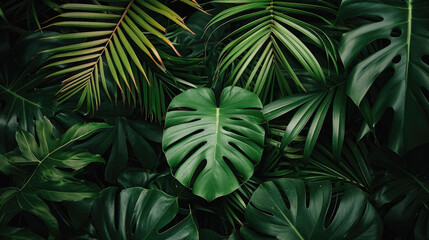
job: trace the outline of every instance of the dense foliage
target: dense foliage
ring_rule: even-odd
[[[0,239],[318,239],[429,239],[429,14],[429,1],[425,0],[162,0],[9,0],[0,2]]]

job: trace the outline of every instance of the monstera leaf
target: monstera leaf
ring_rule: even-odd
[[[106,180],[110,182],[116,182],[120,172],[126,168],[129,159],[134,158],[144,167],[151,170],[155,169],[158,163],[158,156],[148,140],[160,143],[161,141],[162,128],[139,120],[119,116],[112,118],[107,118],[106,122],[112,126],[112,128],[104,129],[97,135],[88,140],[77,147],[88,149],[95,153],[103,154],[110,149],[110,153],[105,172]],[[133,153],[133,157],[131,157],[131,153]]]
[[[375,206],[380,210],[384,224],[388,233],[396,236],[389,236],[391,239],[399,237],[401,239],[427,239],[424,232],[429,232],[426,223],[429,222],[428,210],[429,198],[429,167],[427,163],[427,157],[429,153],[429,143],[412,150],[401,157],[390,151],[382,151],[376,152],[371,156],[372,162],[381,167],[380,177],[377,181],[376,190],[374,197]],[[419,222],[425,222],[421,227]]]
[[[169,196],[158,190],[149,190],[137,187],[124,189],[117,195],[117,188],[109,188],[104,190],[99,197],[97,197],[92,208],[91,217],[99,239],[112,239],[116,240],[139,239],[190,239],[198,239],[198,231],[190,213],[186,218],[170,227],[166,227],[174,219],[178,212],[178,207],[177,198]]]
[[[4,224],[10,221],[18,212],[23,211],[30,213],[40,218],[54,235],[58,235],[58,223],[56,219],[52,214],[48,206],[43,200],[59,202],[64,201],[79,201],[85,198],[94,197],[98,192],[98,187],[91,183],[79,180],[75,176],[77,171],[94,162],[104,163],[104,160],[98,155],[91,154],[83,151],[66,151],[66,148],[71,144],[76,141],[84,139],[89,136],[98,129],[108,127],[108,124],[98,123],[93,123],[73,126],[58,139],[52,139],[52,125],[46,118],[36,123],[37,142],[34,136],[27,132],[22,131],[18,131],[16,137],[18,145],[18,149],[3,155],[0,154],[0,171],[9,176],[13,177],[17,180],[16,187],[0,188],[0,225]]]
[[[429,23],[429,18],[427,14],[429,10],[429,1],[423,0],[392,1],[370,0],[343,0],[341,6],[339,17],[340,21],[358,17],[379,17],[383,20],[363,25],[343,35],[339,51],[346,67],[351,70],[347,88],[348,94],[357,105],[361,104],[368,91],[382,72],[393,68],[394,72],[380,91],[372,107],[373,123],[369,122],[363,133],[367,132],[381,119],[384,112],[388,109],[392,109],[394,113],[388,141],[389,147],[397,153],[402,154],[415,147],[429,141],[429,106],[428,102],[429,80],[429,31],[427,27]],[[354,66],[351,65],[361,51],[370,43],[382,39],[387,39],[390,43],[385,47],[371,54]]]
[[[238,87],[226,87],[221,95],[217,106],[215,95],[210,89],[204,88],[188,90],[174,98],[170,104],[166,118],[162,145],[168,162],[174,175],[183,185],[193,188],[193,193],[210,201],[216,198],[230,193],[238,188],[240,184],[248,180],[253,173],[254,167],[259,161],[262,155],[264,139],[264,129],[259,125],[265,120],[261,111],[262,104],[256,95]]]
[[[306,186],[303,181],[295,179],[280,179],[274,182],[267,182],[261,185],[255,192],[250,200],[246,210],[246,217],[250,225],[244,228],[241,233],[245,239],[267,239],[267,236],[278,239],[298,240],[321,239],[381,239],[382,222],[379,216],[374,208],[367,199],[365,194],[359,189],[350,185],[346,185],[344,191],[341,195],[341,201],[338,202],[338,196],[332,196],[332,187],[330,182],[313,183]]]

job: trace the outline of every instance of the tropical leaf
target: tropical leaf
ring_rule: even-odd
[[[118,116],[114,118],[107,118],[105,122],[114,127],[101,130],[100,133],[89,139],[84,143],[77,146],[79,148],[88,149],[92,152],[100,154],[104,154],[110,150],[109,158],[107,163],[105,172],[106,180],[110,182],[116,182],[119,175],[126,167],[129,159],[135,159],[143,167],[150,170],[154,170],[158,165],[158,155],[150,143],[151,142],[161,143],[162,129],[158,126],[134,119],[130,119]]]
[[[332,193],[332,187],[330,182],[323,182],[315,184],[310,183],[306,186],[303,181],[295,179],[280,179],[278,180],[264,183],[254,193],[246,209],[246,217],[249,225],[242,229],[241,233],[245,239],[267,239],[267,238],[308,240],[313,239],[381,239],[382,223],[380,217],[363,192],[358,188],[351,186],[346,186],[344,192],[339,196]]]
[[[118,178],[118,182],[125,188],[136,187],[140,187],[148,189],[154,189],[159,190],[171,196],[183,198],[193,198],[195,197],[190,190],[186,188],[172,176],[170,172],[167,171],[163,172],[157,172],[140,169],[131,168],[124,171],[120,174]]]
[[[429,141],[429,106],[428,102],[429,80],[429,65],[427,59],[429,52],[429,31],[426,27],[429,23],[427,12],[429,8],[429,2],[424,0],[391,1],[369,0],[362,1],[358,0],[344,0],[341,4],[338,20],[343,21],[358,17],[378,17],[382,20],[367,23],[344,34],[341,41],[339,51],[345,66],[350,72],[347,84],[347,92],[351,99],[359,106],[363,103],[367,94],[371,87],[378,83],[377,78],[382,72],[393,68],[393,74],[384,79],[382,88],[376,97],[371,110],[373,120],[366,123],[362,132],[361,137],[375,127],[375,124],[379,122],[387,109],[393,109],[393,116],[387,143],[390,148],[401,155],[413,148]],[[388,43],[384,48],[380,49],[354,65],[356,57],[370,43],[381,39],[387,39]]]
[[[40,236],[32,232],[27,229],[23,228],[18,228],[10,227],[5,225],[0,227],[0,236],[2,239],[9,240],[29,239],[39,240],[43,240],[44,239]]]
[[[12,1],[3,2],[2,4],[3,12],[0,8],[0,15],[1,19],[5,22],[4,27],[8,28],[13,28],[11,24],[8,24],[8,19],[15,24],[22,25],[26,24],[28,29],[41,29],[41,22],[46,19],[46,15],[48,15],[50,11],[52,12],[56,11],[61,13],[61,9],[55,8],[57,5],[54,0],[53,1],[49,0],[33,1],[35,0],[10,0]],[[25,32],[23,29],[21,33]]]
[[[34,82],[37,81],[37,77],[32,78],[33,81],[27,81],[25,85],[21,83],[29,77],[25,77],[31,70],[32,62],[22,67],[24,67],[19,75],[12,79],[7,79],[8,75],[7,76],[8,71],[4,71],[5,75],[0,74],[0,100],[3,104],[0,104],[0,152],[5,152],[13,149],[16,145],[14,140],[15,134],[18,128],[34,134],[34,125],[36,120],[42,120],[44,116],[52,116],[54,111],[55,103],[54,99],[55,93],[55,89],[49,88],[34,88]]]
[[[137,187],[125,189],[118,193],[117,188],[110,188],[106,189],[95,199],[91,214],[91,218],[96,230],[99,239],[113,239],[117,240],[136,239],[198,239],[198,231],[191,214],[179,222],[174,222],[174,226],[170,226],[171,222],[174,221],[178,213],[178,206],[177,199],[166,194],[158,190],[149,190]]]
[[[283,151],[301,134],[306,136],[303,155],[304,159],[308,159],[312,152],[326,120],[329,111],[331,108],[332,130],[332,147],[334,156],[338,158],[341,154],[344,138],[345,130],[346,108],[346,96],[344,82],[338,82],[332,81],[327,84],[310,81],[311,85],[308,85],[308,93],[297,94],[291,95],[270,103],[264,107],[263,112],[267,121],[271,121],[290,113],[294,110],[296,111],[287,123],[287,127],[284,131],[279,147]],[[311,119],[313,118],[307,132],[303,131]]]
[[[215,80],[217,64],[220,53],[223,47],[223,44],[218,44],[222,39],[225,34],[226,27],[221,25],[220,23],[207,28],[206,27],[207,25],[213,17],[203,12],[199,11],[194,13],[186,20],[186,24],[195,34],[190,33],[184,29],[180,28],[166,35],[176,43],[176,47],[181,54],[188,58],[193,58],[202,57],[202,63],[204,66],[202,76],[207,77],[209,82],[207,86],[210,86],[216,83]],[[217,12],[216,9],[211,9],[210,14],[214,14]]]
[[[260,125],[264,120],[261,110],[262,104],[256,95],[238,87],[226,87],[222,93],[218,105],[213,92],[208,88],[191,89],[175,97],[170,104],[166,118],[162,146],[173,174],[182,184],[193,189],[193,193],[210,201],[216,198],[230,193],[238,188],[240,184],[247,181],[253,173],[254,166],[258,163],[262,155],[264,139],[264,130]]]
[[[44,115],[49,117],[53,115],[56,104],[54,98],[57,88],[48,85],[42,80],[46,75],[37,71],[47,56],[41,55],[34,56],[34,50],[44,49],[56,46],[55,41],[46,40],[37,42],[35,39],[40,39],[41,33],[34,33],[20,39],[16,43],[15,50],[8,46],[4,47],[2,53],[0,77],[0,153],[10,151],[16,147],[15,136],[18,128],[34,134],[34,127],[36,120],[42,120]],[[46,35],[54,35],[53,33],[47,32]]]
[[[429,222],[429,217],[427,213],[429,202],[429,168],[427,163],[428,149],[428,143],[410,151],[402,157],[389,150],[375,152],[372,156],[372,163],[379,167],[378,178],[374,180],[376,191],[374,195],[375,205],[379,209],[388,234],[392,239],[399,237],[405,239],[424,239],[428,232],[424,222]]]
[[[137,49],[141,50],[145,56],[159,67],[165,69],[164,64],[159,53],[149,38],[148,34],[154,35],[175,50],[170,40],[163,35],[165,28],[147,13],[151,11],[163,16],[189,31],[182,19],[178,14],[156,0],[145,1],[141,0],[132,0],[128,1],[119,1],[115,4],[109,4],[109,0],[104,5],[67,3],[60,6],[65,12],[55,17],[65,20],[51,23],[45,27],[72,27],[85,30],[74,33],[67,33],[47,38],[64,39],[78,39],[80,42],[44,51],[55,54],[49,58],[50,62],[45,68],[67,64],[67,68],[51,73],[48,77],[62,76],[64,85],[61,90],[60,103],[78,92],[83,91],[78,105],[78,109],[86,100],[88,109],[96,109],[100,105],[101,99],[100,89],[104,89],[106,95],[110,96],[106,83],[107,76],[111,76],[114,80],[116,86],[114,92],[116,98],[116,89],[120,88],[123,98],[133,98],[135,103],[141,85],[148,87],[152,84]],[[200,10],[200,6],[194,1],[182,0],[181,1]],[[143,74],[145,79],[139,82],[136,81],[136,75]],[[138,47],[133,47],[134,43]],[[180,56],[177,50],[176,54]],[[106,67],[103,62],[107,63]]]
[[[228,35],[232,39],[221,53],[219,68],[219,74],[231,68],[230,76],[227,80],[227,84],[236,85],[241,78],[245,79],[240,86],[253,91],[265,101],[269,91],[274,89],[279,90],[283,96],[292,94],[292,88],[286,79],[283,72],[287,73],[298,88],[305,90],[293,68],[296,62],[310,74],[316,80],[324,82],[325,76],[320,63],[311,50],[312,45],[325,51],[328,61],[336,62],[336,55],[334,45],[328,36],[319,28],[299,18],[315,19],[329,25],[333,24],[322,15],[331,14],[335,16],[336,12],[335,7],[325,1],[310,1],[306,4],[301,1],[243,0],[213,0],[212,3],[220,3],[229,4],[229,7],[214,17],[208,26],[221,22],[240,23],[239,27]]]
[[[34,136],[27,132],[22,131],[18,131],[16,136],[19,149],[0,156],[0,171],[7,175],[16,178],[16,187],[0,188],[0,224],[4,224],[11,220],[18,212],[24,211],[39,217],[47,226],[51,233],[58,237],[59,234],[58,223],[44,200],[59,202],[64,201],[77,201],[87,198],[94,197],[98,192],[98,187],[90,182],[81,181],[74,176],[78,173],[76,172],[91,163],[104,163],[104,160],[99,156],[83,151],[67,151],[66,148],[76,141],[85,139],[95,131],[99,129],[108,127],[108,124],[98,123],[92,123],[81,125],[75,125],[68,130],[58,139],[52,139],[52,126],[48,119],[44,118],[45,119],[36,123],[37,142]]]
[[[306,163],[306,165],[301,169],[300,174],[307,182],[318,182],[327,180],[332,181],[340,181],[352,183],[364,189],[369,192],[372,190],[373,184],[373,178],[374,178],[372,169],[369,164],[368,159],[371,149],[368,149],[363,142],[357,144],[347,139],[340,158],[335,157],[334,154],[321,144],[317,144],[311,157]]]

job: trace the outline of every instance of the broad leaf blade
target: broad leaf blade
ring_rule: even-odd
[[[175,177],[185,186],[192,187],[194,193],[210,201],[216,198],[230,193],[238,188],[240,184],[248,180],[253,173],[253,168],[259,161],[262,154],[264,139],[264,130],[260,125],[264,120],[261,110],[262,105],[257,96],[246,90],[236,87],[226,87],[222,93],[219,105],[217,105],[213,92],[207,88],[191,89],[175,97],[171,103],[166,118],[164,135],[162,144],[169,164]]]
[[[177,199],[167,195],[159,190],[149,190],[137,187],[124,189],[117,195],[117,188],[111,188],[105,189],[95,201],[91,211],[91,218],[96,230],[97,234],[100,239],[118,239],[116,240],[136,239],[198,239],[198,235],[197,228],[190,213],[186,218],[165,230],[159,231],[173,220],[178,213],[178,206]]]

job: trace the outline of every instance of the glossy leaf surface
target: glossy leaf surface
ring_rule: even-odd
[[[80,125],[75,125],[68,130],[58,139],[52,138],[52,125],[45,117],[43,121],[38,121],[36,125],[37,141],[35,137],[27,132],[21,131],[17,132],[17,137],[18,149],[0,156],[0,171],[9,176],[12,176],[19,180],[16,187],[0,188],[0,224],[6,223],[14,217],[19,211],[25,211],[39,217],[47,226],[54,235],[58,235],[58,223],[44,200],[59,202],[66,201],[79,201],[86,198],[94,197],[98,192],[98,187],[94,184],[77,179],[75,176],[79,170],[91,163],[104,163],[104,160],[98,155],[79,150],[71,151],[66,149],[74,142],[85,139],[95,131],[99,129],[108,127],[108,124],[96,123],[92,123]]]
[[[174,98],[169,107],[166,119],[162,145],[168,162],[175,177],[183,184],[188,187],[192,187],[194,193],[210,201],[216,198],[230,193],[239,187],[239,185],[248,180],[253,173],[254,166],[258,163],[262,155],[264,139],[264,130],[260,125],[264,120],[261,110],[262,104],[256,95],[238,87],[228,87],[221,94],[219,104],[216,103],[215,95],[210,89],[202,88],[188,90]]]
[[[356,28],[344,34],[341,41],[339,52],[346,67],[351,71],[348,79],[347,92],[350,97],[359,107],[370,89],[378,83],[377,78],[383,71],[393,70],[393,74],[389,78],[384,80],[385,83],[377,95],[371,110],[373,117],[373,122],[368,122],[363,134],[368,133],[382,117],[388,108],[393,110],[393,117],[388,138],[388,146],[397,153],[402,154],[419,145],[429,141],[429,104],[428,100],[429,82],[429,64],[427,60],[429,55],[429,18],[427,13],[429,9],[429,2],[425,0],[391,1],[369,0],[362,1],[357,0],[344,0],[341,5],[338,19],[342,21],[358,17],[376,16],[383,20],[373,21]],[[369,55],[355,65],[352,64],[359,54],[370,43],[382,39],[387,39],[389,43],[383,48]]]
[[[279,239],[297,240],[324,239],[335,239],[339,240],[348,239],[381,239],[381,235],[382,225],[380,217],[368,200],[365,194],[360,189],[350,186],[346,187],[342,195],[335,197],[332,192],[332,187],[330,182],[324,182],[305,185],[303,181],[295,179],[280,179],[275,181],[262,184],[254,193],[246,210],[246,217],[249,223],[249,227],[245,227],[241,233],[245,239],[266,239],[266,236]],[[337,206],[333,211],[329,205],[335,205]],[[341,196],[341,200],[337,199]]]
[[[189,240],[198,239],[198,231],[191,214],[179,222],[165,228],[178,214],[178,206],[177,199],[157,190],[149,190],[137,187],[125,189],[119,192],[117,188],[106,188],[95,200],[91,212],[91,217],[99,239],[127,240],[130,239],[176,239],[180,240],[184,239]]]

